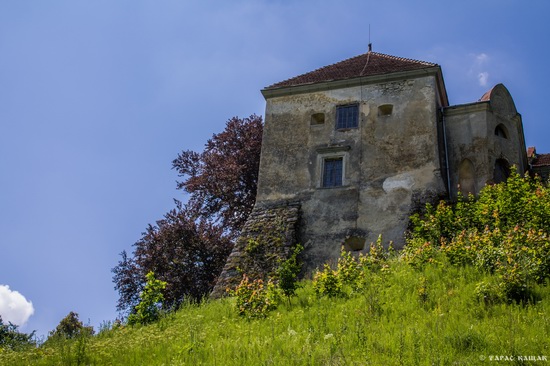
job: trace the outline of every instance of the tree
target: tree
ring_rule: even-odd
[[[228,121],[224,131],[208,140],[202,153],[187,150],[180,153],[173,163],[173,167],[184,180],[177,183],[177,188],[191,194],[186,205],[176,200],[176,207],[153,225],[149,225],[139,241],[134,244],[134,250],[131,256],[124,252],[117,266],[113,268],[115,288],[120,294],[117,310],[134,314],[140,301],[140,293],[145,289],[147,273],[153,272],[158,280],[167,282],[163,294],[162,308],[177,308],[186,299],[197,301],[210,293],[233,247],[233,243],[254,205],[256,192],[263,126],[261,117],[254,115],[243,119],[235,117]]]
[[[34,331],[30,334],[21,333],[17,330],[18,326],[10,322],[8,324],[4,324],[1,315],[0,317],[0,351],[3,349],[19,350],[23,348],[36,345],[36,342],[33,340],[34,336]]]
[[[128,317],[128,322],[130,325],[139,324],[147,324],[158,320],[161,314],[161,306],[164,299],[162,292],[166,287],[166,282],[157,280],[153,272],[149,272],[146,276],[147,282],[144,289],[140,294],[140,302],[134,309],[137,310]]]
[[[218,219],[221,225],[229,230],[231,236],[236,236],[246,221],[255,203],[263,128],[261,116],[252,115],[242,119],[234,117],[227,122],[225,130],[209,139],[202,154],[190,150],[184,151],[173,161],[173,167],[185,180],[177,183],[177,188],[182,189],[190,194],[189,203],[204,217]]]
[[[66,317],[62,319],[54,331],[50,332],[49,338],[57,338],[57,337],[69,339],[76,338],[82,335],[82,336],[93,335],[93,327],[89,326],[84,326],[82,322],[80,321],[77,313],[71,311]]]
[[[178,208],[171,211],[165,215],[164,219],[157,221],[156,225],[149,225],[142,238],[134,244],[133,258],[129,258],[125,252],[122,253],[122,259],[113,270],[115,287],[119,292],[120,296],[117,308],[121,311],[133,312],[140,299],[139,295],[145,288],[147,273],[154,272],[157,279],[166,282],[166,286],[163,292],[164,299],[162,303],[165,309],[176,308],[186,299],[197,301],[210,292],[232,248],[232,242],[223,232],[222,228],[201,217],[196,217],[190,209],[178,204]]]

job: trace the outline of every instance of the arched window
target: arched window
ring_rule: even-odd
[[[495,164],[493,176],[493,181],[497,184],[506,181],[510,174],[510,166],[508,162],[504,159],[500,158],[495,161]]]
[[[508,132],[506,128],[503,124],[499,124],[495,129],[495,135],[501,137],[505,139],[508,139]]]
[[[475,183],[475,171],[473,163],[468,159],[464,159],[459,166],[459,181],[460,189],[461,193],[466,197],[470,194],[476,194]]]

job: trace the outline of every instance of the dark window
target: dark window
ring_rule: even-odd
[[[311,117],[310,124],[313,125],[319,125],[324,124],[325,120],[325,114],[323,113],[314,113],[316,114],[312,114]]]
[[[324,160],[323,169],[323,187],[333,187],[342,186],[343,164],[343,158],[331,158]]]
[[[495,161],[495,165],[493,175],[493,181],[497,184],[506,181],[510,174],[510,166],[508,162],[504,159],[498,159]]]
[[[336,116],[337,121],[336,126],[337,129],[341,129],[358,128],[358,105],[356,104],[353,105],[338,106]]]
[[[387,104],[383,105],[380,105],[378,108],[378,115],[381,116],[388,116],[392,114],[393,109],[393,105],[391,104]]]

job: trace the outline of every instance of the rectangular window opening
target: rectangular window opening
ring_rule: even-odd
[[[323,165],[323,182],[322,186],[326,188],[329,187],[337,187],[343,185],[343,158],[341,157],[339,158],[328,158],[324,160]]]
[[[359,111],[357,103],[352,105],[347,105],[337,106],[336,117],[337,122],[335,127],[338,129],[343,129],[358,128]]]

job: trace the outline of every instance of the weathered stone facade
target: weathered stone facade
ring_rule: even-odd
[[[449,105],[441,68],[436,64],[375,53],[367,53],[273,85],[262,90],[266,103],[265,122],[256,203],[257,207],[275,207],[288,201],[299,202],[301,208],[298,235],[305,248],[304,257],[307,271],[338,257],[342,245],[352,251],[364,251],[381,233],[385,244],[392,240],[396,248],[402,247],[410,213],[427,201],[439,198],[455,198],[459,189],[466,193],[477,194],[486,183],[503,180],[513,164],[522,173],[528,168],[521,118],[507,89],[499,84],[475,103],[456,106]],[[233,262],[242,250],[242,242],[228,263]]]
[[[459,187],[464,195],[470,193],[477,194],[482,187],[489,183],[498,183],[507,177],[511,165],[515,165],[519,173],[524,173],[529,170],[521,116],[517,111],[512,98],[508,91],[502,84],[498,84],[488,92],[477,102],[469,104],[448,107],[444,109],[443,117],[448,136],[447,140],[450,183],[450,197],[456,197]]]

